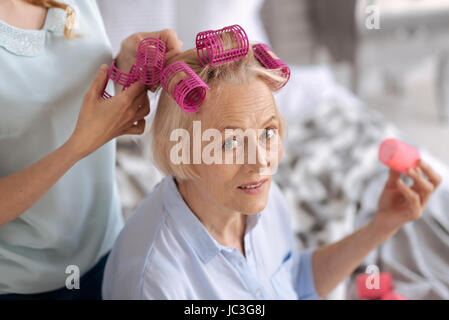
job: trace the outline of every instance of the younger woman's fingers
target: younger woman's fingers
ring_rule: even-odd
[[[133,101],[137,98],[143,93],[147,94],[146,93],[146,86],[142,83],[140,81],[136,81],[130,86],[123,91],[122,91],[117,95],[115,96],[122,96],[125,98],[124,99]]]
[[[166,61],[170,59],[174,56],[180,53],[183,45],[182,41],[178,39],[177,33],[173,30],[169,29],[159,31],[155,32],[147,32],[139,33],[136,39],[139,42],[145,38],[150,37],[154,37],[158,38],[164,42],[166,46],[166,52],[165,59]]]
[[[150,113],[150,107],[148,102],[144,102],[144,104],[138,109],[134,118],[132,122],[133,123],[142,119]]]
[[[103,90],[106,84],[107,75],[108,71],[108,66],[104,64],[102,64],[97,72],[97,73],[91,84],[90,89],[95,98],[100,98]]]
[[[436,188],[440,185],[442,181],[442,177],[431,168],[430,165],[425,162],[421,160],[419,166],[424,172],[429,179],[429,181],[433,184],[434,188]]]
[[[146,122],[144,119],[140,119],[134,126],[134,124],[132,125],[121,134],[124,134],[139,135],[144,133]]]
[[[412,205],[416,206],[420,206],[421,204],[419,195],[415,192],[409,187],[400,179],[397,181],[397,185],[401,193]]]
[[[166,61],[170,59],[174,56],[180,53],[183,44],[181,40],[179,40],[177,35],[175,31],[169,29],[165,30],[161,30],[159,38],[166,43]]]
[[[136,113],[140,108],[141,106],[147,103],[149,104],[149,100],[148,95],[146,90],[145,90],[140,93],[134,98],[129,106],[129,108],[133,109]]]
[[[140,107],[138,106],[141,105],[142,105],[144,100],[147,99],[148,101],[148,95],[147,90],[143,90],[145,91],[140,92],[133,100],[131,105],[136,108]]]
[[[158,82],[157,84],[155,84],[149,87],[149,89],[151,92],[155,92],[160,85]]]

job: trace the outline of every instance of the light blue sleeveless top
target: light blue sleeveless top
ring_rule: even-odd
[[[88,89],[93,78],[102,63],[110,64],[112,57],[111,49],[96,2],[89,0],[64,0],[70,4],[74,4],[78,12],[78,27],[76,33],[83,36],[75,39],[64,38],[65,10],[49,8],[43,30],[26,30],[15,28],[0,20],[0,177],[4,177],[24,169],[61,146],[69,137],[74,130],[84,94]],[[77,265],[82,275],[97,263],[100,258],[110,250],[123,225],[114,172],[115,156],[115,141],[111,141],[76,164],[34,205],[18,218],[0,227],[0,293],[34,293],[54,290],[65,286],[67,265]]]

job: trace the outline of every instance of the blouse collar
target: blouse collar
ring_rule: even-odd
[[[204,263],[207,263],[221,251],[228,251],[231,249],[218,243],[210,234],[205,227],[187,205],[183,199],[176,185],[174,177],[170,176],[166,176],[161,183],[163,196],[164,205],[170,215],[174,218],[173,220],[177,228],[193,247],[197,254]],[[245,235],[250,232],[257,224],[263,212],[262,211],[255,215],[249,215],[246,220],[247,224]]]
[[[26,56],[30,57],[38,55],[44,50],[47,31],[59,35],[63,35],[66,19],[66,14],[65,10],[57,8],[49,8],[47,14],[43,28],[39,30],[33,30],[21,29],[10,25],[0,20],[0,46],[12,53],[21,56]]]

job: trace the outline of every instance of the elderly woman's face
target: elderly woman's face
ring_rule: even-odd
[[[234,210],[246,214],[258,213],[266,207],[271,181],[271,175],[275,170],[282,154],[282,142],[279,130],[281,120],[276,110],[272,92],[263,80],[257,80],[250,84],[239,85],[229,83],[224,85],[219,96],[211,90],[211,95],[202,106],[200,117],[203,133],[206,128],[215,128],[221,132],[222,140],[220,145],[222,152],[223,164],[207,164],[203,162],[194,166],[199,178],[195,183],[204,196],[218,206],[228,210]],[[203,141],[203,152],[207,143]]]

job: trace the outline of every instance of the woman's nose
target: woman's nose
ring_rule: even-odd
[[[248,143],[255,143],[253,148],[246,146],[245,151],[247,160],[246,164],[251,171],[256,172],[262,175],[273,175],[277,163],[276,159],[278,154],[273,146],[266,145],[266,143],[260,141],[255,137],[251,137],[252,141],[248,141]],[[248,154],[251,149],[255,150],[255,154]]]

